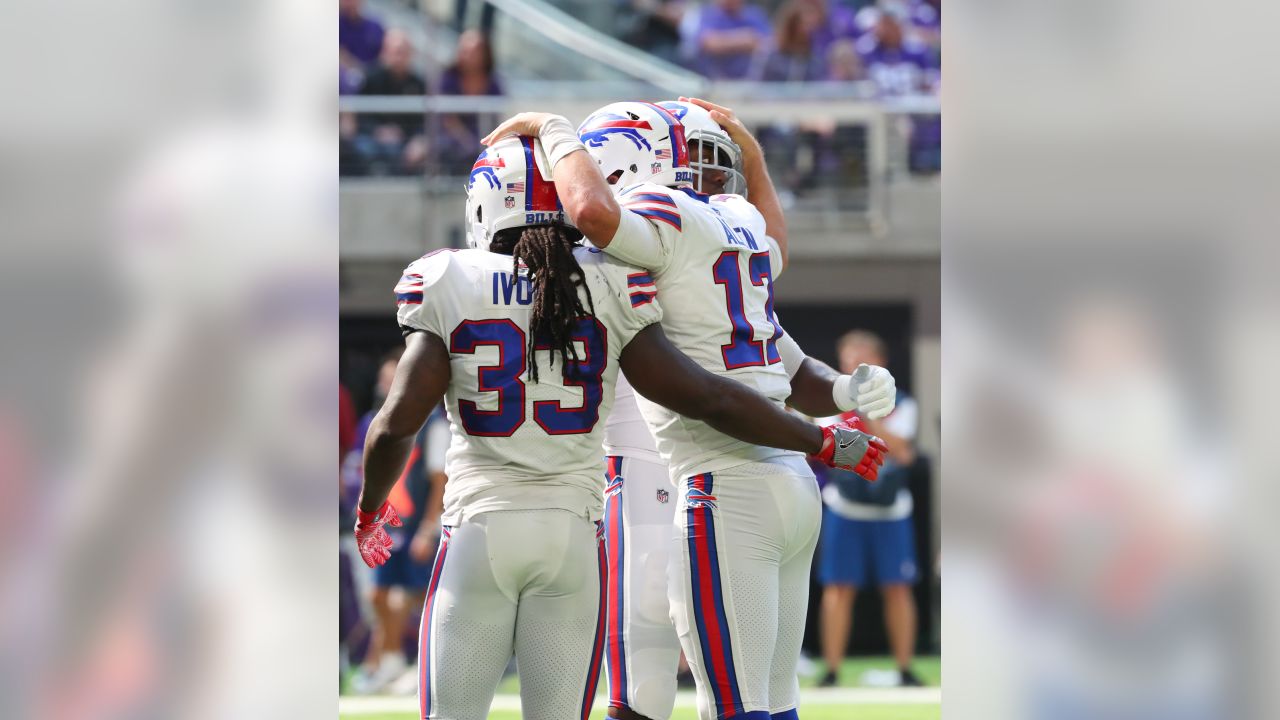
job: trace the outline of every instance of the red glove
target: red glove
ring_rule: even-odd
[[[357,522],[355,526],[355,535],[359,552],[365,563],[371,568],[383,565],[389,557],[392,540],[383,526],[399,527],[403,524],[394,507],[388,502],[384,502],[375,513],[368,513],[357,508]]]
[[[888,451],[887,445],[879,438],[866,432],[860,419],[855,416],[822,428],[823,436],[823,444],[816,457],[828,466],[853,472],[868,481],[874,482],[878,476],[878,471]]]

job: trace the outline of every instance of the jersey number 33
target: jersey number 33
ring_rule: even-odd
[[[458,402],[461,424],[469,435],[488,437],[505,437],[513,435],[528,419],[527,390],[525,381],[527,337],[525,331],[509,319],[468,320],[459,324],[450,335],[449,351],[455,354],[474,354],[482,345],[498,348],[498,364],[479,367],[477,375],[479,392],[496,394],[497,410],[481,410],[476,402],[463,399]],[[602,324],[592,317],[578,318],[572,338],[584,348],[579,360],[568,360],[561,374],[563,385],[582,388],[582,404],[577,407],[566,407],[558,400],[533,401],[531,410],[534,421],[549,435],[589,434],[599,420],[599,410],[603,397],[603,377],[607,356],[607,333]],[[536,351],[551,350],[549,343],[538,342]],[[540,382],[548,382],[549,378],[543,372]]]

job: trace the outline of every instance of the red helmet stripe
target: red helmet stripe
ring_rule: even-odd
[[[668,110],[656,104],[644,102],[658,112],[666,121],[670,130],[669,134],[673,159],[673,167],[680,168],[689,167],[688,151],[683,124]]]
[[[525,208],[527,212],[542,211],[554,212],[559,209],[558,196],[553,182],[544,180],[541,173],[537,172],[533,149],[534,138],[524,135],[521,139],[524,149],[526,165]]]
[[[505,162],[501,157],[485,155],[479,158],[473,166],[472,171],[483,167],[505,167]]]

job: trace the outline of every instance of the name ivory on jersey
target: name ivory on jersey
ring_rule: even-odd
[[[532,281],[525,275],[515,276],[506,272],[494,272],[491,279],[491,304],[509,306],[513,304],[526,307],[532,303],[533,295]]]

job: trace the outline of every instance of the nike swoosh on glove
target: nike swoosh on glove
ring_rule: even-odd
[[[885,368],[864,363],[859,365],[852,375],[848,388],[849,393],[856,404],[856,410],[869,419],[877,419],[890,415],[896,404],[896,382],[890,372]]]
[[[853,472],[867,481],[874,482],[888,450],[886,444],[879,438],[866,432],[862,429],[860,421],[856,417],[849,421],[843,421],[822,428],[823,436],[823,444],[816,457],[828,466]]]
[[[390,556],[390,549],[393,543],[384,526],[399,527],[403,524],[395,509],[387,500],[374,514],[357,509],[357,521],[355,527],[355,535],[359,552],[365,563],[372,569],[384,564]]]

